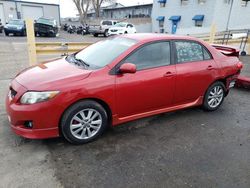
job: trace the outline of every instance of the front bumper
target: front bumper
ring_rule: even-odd
[[[105,32],[105,30],[89,30],[89,33],[94,34],[104,34]]]
[[[53,100],[30,105],[23,105],[18,102],[20,97],[28,90],[13,79],[11,86],[18,93],[13,97],[11,97],[10,94],[7,95],[5,105],[6,105],[6,109],[11,126],[12,129],[16,134],[26,138],[35,139],[39,139],[50,138],[59,136],[59,130],[58,126],[60,121],[60,117],[62,113],[62,109],[58,105],[54,104]],[[33,125],[32,129],[24,125],[27,121],[31,121]]]
[[[112,32],[109,31],[108,34],[109,36],[116,35],[120,35],[124,34],[122,31]]]
[[[23,33],[23,29],[12,29],[4,28],[4,32],[7,33],[19,33],[19,34]]]

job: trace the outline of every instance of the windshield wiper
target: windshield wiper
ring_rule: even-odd
[[[89,67],[90,65],[81,59],[76,58],[74,54],[73,57],[74,55],[74,60],[77,61],[86,66]]]
[[[73,63],[79,66],[83,65],[85,67],[89,67],[90,65],[82,60],[81,59],[77,59],[74,54],[70,54],[72,55],[69,55],[65,58],[71,63]]]

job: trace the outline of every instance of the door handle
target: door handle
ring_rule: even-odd
[[[210,64],[207,68],[207,70],[213,70],[215,68],[211,65]]]
[[[174,75],[175,74],[169,71],[167,72],[162,76],[166,77],[170,77]]]

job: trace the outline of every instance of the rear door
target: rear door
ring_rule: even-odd
[[[170,42],[166,41],[161,42],[157,42],[148,44],[140,48],[135,52],[127,57],[121,64],[126,63],[134,63],[137,67],[137,72],[133,74],[120,74],[116,75],[116,101],[119,118],[147,112],[158,109],[167,107],[172,105],[175,87],[175,66],[171,62],[171,57]]]
[[[177,40],[174,45],[176,50],[176,70],[177,74],[176,81],[176,92],[174,101],[175,105],[180,104],[191,102],[195,100],[204,95],[206,90],[215,78],[216,72],[218,67],[216,65],[211,55],[207,49],[201,44],[195,41],[183,40]]]

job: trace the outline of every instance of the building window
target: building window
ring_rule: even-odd
[[[248,3],[248,1],[250,1],[250,0],[245,0],[241,0],[241,5],[242,7],[246,7]]]
[[[189,1],[190,0],[181,0],[181,5],[187,5]]]
[[[206,0],[198,0],[198,4],[203,5],[201,4],[205,4]]]
[[[160,5],[160,7],[165,7],[167,0],[158,0],[158,2]]]
[[[195,21],[195,26],[198,27],[202,27],[203,21]]]
[[[159,22],[159,27],[162,28],[160,27],[164,27],[164,23],[165,17],[163,16],[159,16],[159,18],[158,16],[156,20]]]
[[[204,15],[196,15],[191,19],[195,21],[195,26],[198,27],[202,27],[204,18]]]

